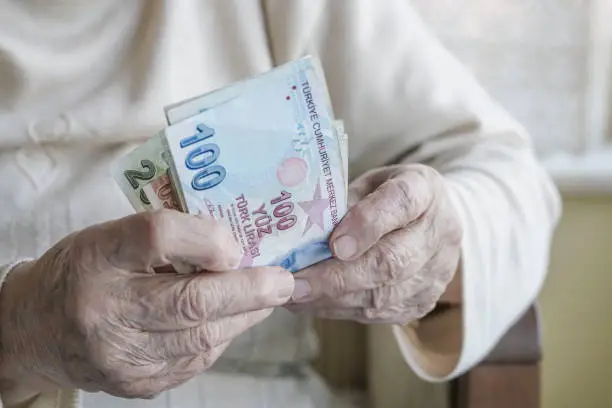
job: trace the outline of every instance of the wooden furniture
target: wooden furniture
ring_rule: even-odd
[[[511,328],[485,360],[463,376],[453,381],[449,390],[449,407],[454,408],[536,408],[540,407],[540,374],[541,346],[539,320],[537,306],[532,306],[518,322]]]
[[[320,335],[321,355],[315,364],[316,369],[322,374],[330,385],[341,390],[352,389],[368,393],[368,372],[375,372],[380,383],[386,384],[382,393],[391,392],[392,396],[388,395],[373,408],[415,408],[425,406],[439,408],[538,408],[540,404],[540,371],[541,349],[537,307],[533,306],[525,314],[506,334],[490,354],[477,366],[463,376],[448,384],[429,384],[417,379],[403,362],[389,331],[380,331],[375,344],[380,353],[377,367],[368,367],[366,357],[368,352],[366,326],[350,322],[327,320],[317,320],[315,325]],[[402,396],[410,400],[401,406]],[[376,395],[380,397],[380,389]]]

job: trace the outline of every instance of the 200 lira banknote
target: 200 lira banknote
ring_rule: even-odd
[[[113,177],[132,206],[137,212],[168,208],[181,211],[181,207],[177,200],[176,195],[169,176],[171,159],[169,153],[164,147],[163,132],[154,136],[145,143],[132,151],[114,163],[111,169]],[[194,272],[195,268],[184,263],[177,262],[172,265],[176,271],[183,274]]]
[[[279,68],[268,77],[260,77],[256,85],[244,86],[228,100],[179,120],[165,130],[167,146],[171,154],[178,190],[189,213],[209,215],[227,224],[242,247],[244,255],[241,266],[279,265],[291,271],[296,271],[332,256],[327,241],[330,233],[346,212],[345,182],[341,146],[334,127],[334,120],[325,84],[311,58],[305,58]]]
[[[145,143],[121,158],[112,165],[111,170],[113,177],[132,206],[137,211],[144,211],[152,209],[150,201],[146,194],[143,190],[143,186],[163,175],[167,173],[170,167],[169,161],[171,160],[167,151],[164,146],[163,132],[154,136]]]

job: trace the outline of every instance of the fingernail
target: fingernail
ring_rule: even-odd
[[[354,256],[357,251],[357,242],[352,236],[348,235],[344,235],[336,239],[333,244],[334,253],[341,259],[345,260],[350,259]]]
[[[295,287],[293,292],[292,301],[298,301],[302,300],[307,299],[311,292],[311,287],[307,280],[301,279],[295,279]]]
[[[294,286],[295,282],[293,276],[289,271],[281,270],[277,278],[275,283],[278,297],[282,299],[289,299],[294,292]]]

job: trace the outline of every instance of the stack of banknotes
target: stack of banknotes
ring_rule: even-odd
[[[136,211],[151,211],[164,208],[215,218],[229,227],[243,252],[240,268],[263,265],[280,266],[294,272],[330,257],[329,234],[347,212],[348,142],[342,122],[335,119],[320,61],[313,57],[304,57],[247,80],[164,108],[167,127],[113,164],[112,173],[119,186]],[[174,264],[175,269],[181,273],[193,271],[187,265]]]

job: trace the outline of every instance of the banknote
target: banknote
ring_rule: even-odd
[[[168,170],[141,187],[149,201],[150,210],[170,209],[179,211],[183,211],[176,197],[176,194]],[[196,268],[184,262],[175,262],[171,265],[174,267],[175,271],[181,274],[186,274],[195,272]]]
[[[169,168],[169,159],[167,150],[164,149],[164,145],[163,133],[159,133],[140,146],[121,158],[112,165],[111,172],[115,180],[132,206],[137,211],[151,210],[151,204],[149,199],[141,187],[160,176],[167,173]]]
[[[216,105],[198,109],[181,107],[181,115],[166,112],[171,125],[165,129],[165,136],[177,184],[175,188],[189,213],[209,215],[227,224],[243,249],[242,267],[268,265],[279,265],[294,272],[331,256],[328,239],[330,233],[347,211],[341,142],[334,128],[334,119],[324,80],[311,59],[307,58],[279,67],[267,76],[260,77],[256,84],[236,86],[230,98],[216,97]]]
[[[322,97],[330,110],[330,117],[334,117],[332,108],[331,101],[321,63],[319,59],[313,56],[307,55],[298,60],[280,65],[266,72],[247,79],[238,81],[224,88],[218,89],[190,98],[186,100],[168,105],[164,107],[167,124],[172,125],[211,108],[218,106],[238,97],[246,92],[257,92],[257,88],[266,86],[271,81],[282,81],[294,73],[296,69],[308,70],[316,75],[321,84]]]
[[[345,131],[344,124],[343,120],[335,120],[334,123],[334,130],[339,144],[340,154],[342,161],[343,167],[343,171],[345,186],[345,197],[348,197],[348,182],[349,178],[348,169],[348,136]]]
[[[171,208],[181,211],[182,209],[176,197],[170,176],[170,159],[169,152],[164,148],[166,140],[162,138],[163,133],[159,133],[140,146],[133,150],[113,164],[111,171],[115,180],[132,206],[137,212],[148,211],[164,208]],[[176,261],[173,266],[178,273],[190,273],[196,271],[192,266]]]
[[[173,187],[173,184],[169,170],[165,173],[161,174],[150,182],[144,185],[142,188],[150,203],[151,208],[155,210],[162,209],[170,209],[180,211],[182,210]]]
[[[239,81],[227,87],[209,92],[183,101],[166,106],[164,110],[167,124],[171,125],[235,99],[248,90],[256,92],[257,87],[264,87],[269,81],[282,80],[295,69],[296,62],[291,62],[275,68],[267,72],[245,80]],[[331,99],[327,90],[327,85],[320,62],[316,57],[306,56],[297,62],[315,72],[320,81],[323,92],[322,97],[326,98],[326,103],[330,108],[331,117],[333,118],[333,112],[331,108]],[[333,120],[334,132],[339,141],[345,179],[348,181],[348,137],[345,132],[343,120]]]

